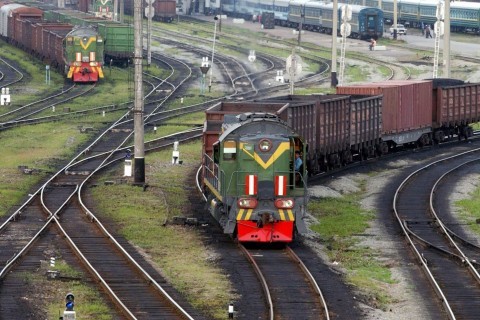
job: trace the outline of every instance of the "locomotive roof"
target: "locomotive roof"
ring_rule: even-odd
[[[68,36],[78,36],[82,37],[87,36],[94,36],[98,35],[98,32],[95,30],[89,27],[77,27],[69,33]]]
[[[219,142],[223,140],[234,131],[242,127],[248,126],[260,122],[268,122],[273,124],[277,124],[285,128],[285,133],[289,132],[291,133],[293,132],[289,126],[282,120],[277,116],[273,114],[267,113],[244,113],[234,116],[230,115],[225,117],[223,126],[224,130],[219,138]]]

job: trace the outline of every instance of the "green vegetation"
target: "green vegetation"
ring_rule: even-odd
[[[102,176],[98,187],[91,189],[99,212],[117,225],[119,233],[138,246],[161,268],[162,272],[175,287],[184,294],[193,306],[202,310],[213,319],[224,319],[227,304],[237,298],[227,277],[220,268],[215,265],[215,254],[202,244],[201,236],[195,229],[169,224],[174,216],[187,216],[193,213],[188,205],[190,193],[196,192],[191,182],[200,162],[201,142],[180,144],[180,158],[184,164],[175,166],[171,164],[171,149],[150,154],[146,158],[146,174],[148,187],[145,192],[140,188],[124,184],[102,185],[101,181],[116,180],[121,176],[121,170],[112,170]]]
[[[85,284],[85,280],[82,273],[69,267],[62,259],[57,259],[55,267],[49,267],[48,270],[54,271],[58,271],[62,281],[54,280],[49,280],[45,274],[47,269],[41,268],[34,273],[30,272],[26,273],[13,274],[14,277],[20,277],[34,295],[31,301],[36,301],[37,304],[45,306],[45,312],[47,312],[48,319],[58,319],[65,309],[65,296],[69,291],[75,294],[75,310],[77,314],[77,318],[86,319],[92,319],[109,320],[113,319],[109,312],[109,308],[100,295],[97,289]]]
[[[471,230],[475,232],[476,234],[480,235],[480,224],[477,222],[480,221],[480,188],[477,188],[470,193],[468,199],[460,200],[454,203],[459,209],[459,218],[462,222],[467,224]]]
[[[45,96],[57,89],[63,82],[64,77],[59,73],[52,69],[50,73],[50,85],[47,85],[45,79],[46,73],[45,72],[46,65],[40,61],[34,58],[23,51],[8,44],[4,41],[0,39],[0,56],[11,61],[15,61],[20,67],[24,73],[23,83],[28,83],[28,86],[11,87],[12,101],[12,106],[9,108],[14,108],[16,106],[26,104],[37,99],[39,93]]]
[[[2,153],[9,155],[4,157],[0,163],[0,215],[4,215],[10,207],[19,202],[22,197],[37,183],[49,174],[59,163],[59,161],[67,159],[72,156],[79,145],[87,141],[89,135],[80,133],[77,127],[76,123],[49,123],[32,126],[26,126],[12,129],[0,132],[0,139],[2,147]],[[22,165],[35,170],[32,174],[23,174],[17,167]]]
[[[371,221],[375,218],[375,214],[361,209],[360,202],[365,183],[363,180],[360,192],[346,195],[341,198],[311,199],[307,210],[321,222],[311,226],[311,229],[319,234],[323,242],[328,249],[327,254],[331,261],[337,263],[346,270],[347,281],[356,286],[367,299],[380,308],[385,309],[392,300],[383,288],[387,285],[394,283],[388,266],[381,262],[379,254],[373,249],[362,245],[357,235],[364,233]]]

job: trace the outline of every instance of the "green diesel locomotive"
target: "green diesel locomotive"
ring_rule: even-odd
[[[97,82],[99,78],[103,78],[103,71],[102,71],[104,52],[104,44],[103,39],[98,33],[98,32],[89,27],[79,27],[68,33],[64,40],[64,53],[65,67],[68,68],[67,74],[67,78],[71,79],[75,82]]]
[[[225,233],[233,235],[241,242],[291,242],[296,232],[301,234],[307,231],[304,221],[307,201],[307,176],[304,166],[295,167],[295,153],[302,155],[306,154],[306,145],[303,139],[282,120],[272,113],[241,113],[240,109],[228,111],[228,103],[220,103],[220,111],[216,105],[208,110],[203,139],[203,188],[208,197],[210,212],[222,227]]]

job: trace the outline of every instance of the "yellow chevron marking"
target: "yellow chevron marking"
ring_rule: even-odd
[[[97,71],[99,75],[100,78],[104,78],[104,76],[103,71],[101,67],[97,67]]]
[[[284,210],[282,209],[277,210],[279,211],[280,219],[281,220],[285,220],[285,217]]]
[[[245,210],[246,209],[240,209],[237,215],[237,220],[242,220],[242,216]]]
[[[266,169],[273,164],[274,160],[278,158],[279,156],[290,148],[290,143],[288,142],[282,142],[278,147],[274,153],[272,155],[267,161],[268,162],[264,162],[259,155],[255,152],[253,154],[248,151],[244,148],[244,143],[240,143],[240,147],[243,151],[244,152],[251,157],[260,165],[265,169]]]
[[[95,41],[95,37],[90,37],[86,44],[84,44],[83,39],[80,39],[80,44],[84,50],[88,50],[87,49],[92,42]]]
[[[294,221],[295,220],[294,217],[293,213],[291,209],[287,209],[287,211],[290,221]]]
[[[73,72],[75,68],[74,67],[70,67],[69,70],[68,75],[67,73],[67,78],[72,78]]]
[[[247,212],[246,216],[244,220],[250,220],[252,212],[253,212],[253,209],[248,209]]]
[[[106,3],[110,1],[111,0],[101,0],[102,5],[105,5]]]

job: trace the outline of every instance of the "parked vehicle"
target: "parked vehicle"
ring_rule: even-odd
[[[397,23],[396,27],[395,29],[392,25],[389,30],[391,35],[393,35],[396,28],[397,31],[397,35],[407,35],[407,30],[404,26],[403,24],[398,24]]]

